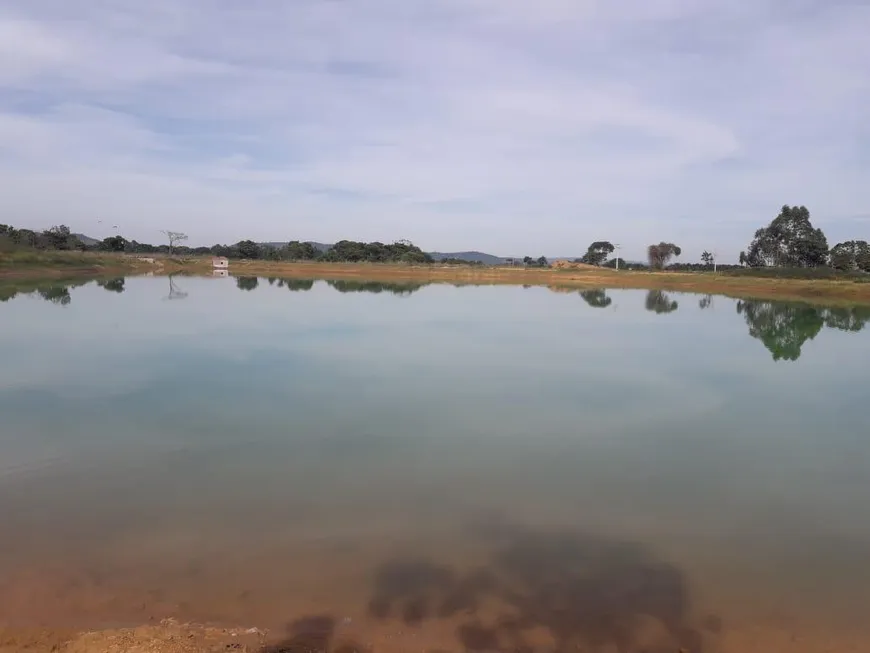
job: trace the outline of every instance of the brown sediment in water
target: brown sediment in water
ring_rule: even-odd
[[[870,634],[860,614],[867,587],[859,582],[847,592],[839,582],[824,583],[833,570],[820,571],[811,583],[779,585],[765,596],[769,583],[760,573],[772,560],[783,565],[788,575],[801,572],[780,549],[749,570],[729,564],[720,572],[699,580],[699,568],[687,552],[669,551],[633,536],[576,529],[574,519],[543,515],[516,523],[523,506],[512,502],[509,517],[488,511],[469,513],[457,520],[450,495],[439,499],[446,512],[422,513],[419,525],[404,509],[393,514],[400,522],[349,521],[349,513],[321,522],[317,518],[324,507],[312,506],[306,518],[292,510],[272,513],[264,520],[244,521],[245,504],[221,513],[219,523],[192,520],[152,522],[141,509],[127,522],[80,498],[68,505],[89,505],[80,515],[62,504],[45,531],[46,511],[29,501],[26,511],[0,501],[8,533],[27,534],[27,539],[5,547],[0,558],[0,627],[5,626],[0,653],[16,651],[82,653],[113,650],[170,653],[223,650],[240,642],[224,629],[188,633],[160,622],[165,617],[191,622],[264,629],[263,653],[379,651],[555,651],[675,653],[681,649],[695,653],[867,653]],[[853,578],[863,559],[861,551],[831,551]],[[374,517],[390,516],[392,492],[365,496],[365,502],[383,501]],[[787,605],[796,587],[813,589],[800,604]],[[824,569],[802,551],[796,562],[814,569]],[[736,548],[722,553],[729,562],[745,555]],[[854,614],[813,616],[824,610],[844,613],[852,604]],[[144,623],[144,627],[121,631],[113,628]],[[71,630],[97,629],[81,638]],[[690,549],[704,548],[704,542],[691,543]],[[423,482],[420,497],[431,492]],[[404,490],[413,498],[414,484]]]
[[[266,620],[269,635],[244,646],[260,645],[263,653],[379,651],[390,653],[409,651],[573,651],[644,650],[656,653],[711,650],[705,640],[717,636],[691,610],[690,591],[682,571],[643,546],[568,531],[526,528],[495,520],[481,521],[469,527],[484,546],[476,555],[465,554],[442,561],[437,543],[390,549],[330,551],[326,541],[282,558],[297,561],[290,573],[274,566],[276,561],[249,563],[246,569],[235,568],[222,553],[204,561],[213,573],[193,573],[199,584],[190,595],[177,574],[138,582],[121,568],[110,574],[56,567],[43,573],[20,574],[4,585],[0,614],[21,624],[32,618],[49,625],[67,617],[80,623],[90,615],[105,619],[149,621],[162,611],[174,610],[180,620],[194,618],[212,623],[226,623],[230,617],[248,623]],[[38,652],[89,653],[106,650],[182,653],[235,644],[238,631],[182,630],[173,621],[132,630],[93,632],[52,649],[62,637],[54,634],[11,636],[19,644],[28,637]],[[157,597],[142,591],[148,586],[165,587]],[[121,642],[125,647],[99,649],[111,642]],[[216,587],[218,571],[225,588]]]
[[[187,510],[182,521],[151,522],[147,511],[135,510],[129,522],[98,510],[97,502],[76,498],[69,506],[87,505],[80,513],[62,504],[48,522],[43,502],[16,511],[9,492],[0,493],[0,508],[8,534],[27,534],[26,539],[10,538],[0,557],[0,641],[0,653],[28,650],[32,653],[96,653],[102,651],[169,653],[235,650],[268,653],[377,651],[381,653],[491,651],[678,653],[867,653],[870,635],[861,614],[868,585],[859,582],[863,550],[849,547],[827,551],[855,584],[825,581],[836,573],[802,550],[795,553],[781,546],[749,569],[730,563],[747,554],[737,546],[721,553],[726,568],[701,580],[688,549],[709,551],[703,542],[690,542],[686,552],[668,552],[642,538],[576,528],[573,516],[562,521],[545,514],[516,523],[523,505],[511,503],[508,518],[491,511],[471,512],[457,521],[451,496],[441,496],[437,513],[427,513],[417,500],[414,515],[402,510],[392,514],[401,521],[378,523],[372,518],[390,516],[392,491],[364,497],[378,505],[377,513],[355,523],[343,512],[324,522],[316,520],[324,507],[310,506],[307,519],[293,509],[273,513],[265,520],[244,521],[245,504],[223,513],[214,525],[194,519]],[[805,569],[819,570],[805,582],[778,584],[772,592],[761,571],[778,562],[788,577]],[[184,631],[173,622],[160,623],[163,618],[239,628]],[[258,637],[247,644],[235,638],[243,632]],[[418,489],[421,498],[431,491],[424,482]],[[267,634],[247,633],[251,626],[267,630]],[[71,630],[99,629],[80,637]],[[415,485],[401,483],[412,499]],[[530,488],[520,486],[517,496],[530,494]],[[145,625],[120,632],[117,626]],[[793,594],[803,599],[789,606]],[[285,503],[293,493],[280,493]]]
[[[367,580],[363,594],[336,581],[328,564],[308,560],[312,578],[320,574],[324,587],[314,588],[310,578],[297,575],[298,584],[278,583],[284,590],[273,596],[267,587],[251,588],[253,605],[243,610],[231,602],[219,611],[207,599],[218,591],[213,576],[202,577],[198,594],[203,604],[182,606],[181,613],[223,615],[207,623],[227,624],[234,613],[244,626],[228,627],[182,623],[186,616],[160,621],[179,596],[167,587],[171,602],[142,604],[138,627],[100,629],[79,633],[70,628],[0,628],[0,653],[27,651],[31,653],[187,653],[231,651],[254,653],[343,653],[373,651],[384,653],[426,652],[499,651],[613,653],[617,651],[657,653],[867,653],[868,634],[809,626],[798,630],[769,614],[737,623],[703,611],[690,594],[684,572],[641,547],[567,532],[532,530],[491,523],[481,535],[494,543],[488,555],[461,565],[442,563],[433,550],[402,554],[370,567],[366,555],[350,552]],[[94,579],[90,588],[84,578],[55,583],[52,578],[63,574],[59,568],[43,576],[31,576],[30,583],[40,583],[29,611],[45,623],[58,622],[64,615],[38,609],[64,585],[68,587],[64,602],[83,603],[93,618],[137,624],[132,604],[147,598],[129,586],[123,596],[112,579]],[[281,623],[269,619],[269,629],[261,629],[257,614],[277,614],[273,604],[280,603]],[[231,566],[223,571],[227,585],[239,583]],[[10,613],[8,601],[0,611],[0,624]],[[247,571],[254,580],[263,570],[254,565]],[[5,591],[25,589],[16,582]]]

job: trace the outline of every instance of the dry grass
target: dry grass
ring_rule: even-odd
[[[203,265],[204,259],[199,258],[186,259],[165,257],[159,258],[154,257],[154,263],[150,263],[142,259],[148,257],[117,254],[70,251],[21,250],[11,251],[0,251],[0,279],[19,278],[35,279],[40,278],[53,278],[90,275],[97,276],[132,274],[151,272],[175,272]]]
[[[557,260],[552,262],[552,268],[559,270],[564,270],[568,269],[592,271],[597,271],[601,268],[589,264],[581,263],[565,260]]]
[[[576,263],[573,261],[566,261],[561,259],[552,262],[551,264],[554,270],[585,270],[588,272],[596,272],[602,269],[596,265],[590,265],[587,263]]]
[[[288,263],[261,261],[233,261],[230,265],[231,274],[338,280],[364,279],[374,281],[442,282],[460,285],[468,284],[491,285],[499,284],[548,286],[554,288],[594,289],[599,288],[654,289],[759,299],[812,301],[825,304],[846,303],[870,303],[870,283],[834,280],[808,280],[737,277],[707,273],[617,271],[599,268],[570,269],[564,270],[554,269],[454,266],[416,266],[381,264],[303,263]]]

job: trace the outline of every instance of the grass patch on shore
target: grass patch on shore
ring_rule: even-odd
[[[0,270],[5,272],[16,271],[24,271],[29,272],[43,270],[53,270],[64,272],[70,269],[96,268],[128,269],[133,270],[137,268],[136,262],[117,255],[70,251],[47,251],[27,249],[0,252]]]
[[[205,259],[185,259],[170,257],[151,257],[155,263],[148,262],[146,257],[122,254],[48,250],[17,249],[9,251],[0,251],[0,278],[54,278],[76,274],[97,276],[114,274],[118,275],[150,272],[171,273],[183,270],[210,269],[210,258],[207,264]]]

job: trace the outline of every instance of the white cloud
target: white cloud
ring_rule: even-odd
[[[2,70],[6,80],[26,79],[30,75],[39,72],[42,67],[61,64],[68,53],[64,43],[54,38],[52,34],[37,24],[30,21],[18,20],[5,20],[0,23],[0,54],[4,62]]]
[[[850,3],[735,3],[670,0],[639,2],[482,0],[237,2],[232,1],[67,3],[59,0],[12,0],[0,15],[0,167],[8,188],[0,198],[4,221],[38,227],[64,221],[85,232],[98,230],[95,216],[109,217],[131,237],[146,241],[167,225],[186,230],[198,244],[253,238],[410,238],[431,249],[479,248],[505,254],[576,254],[595,238],[618,239],[628,257],[639,257],[651,238],[680,241],[689,258],[714,245],[724,257],[736,256],[756,227],[770,219],[782,203],[805,203],[830,234],[858,237],[870,195],[864,109],[870,99],[870,50],[864,42],[870,9]]]

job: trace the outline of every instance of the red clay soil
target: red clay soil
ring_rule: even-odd
[[[235,653],[259,653],[265,649],[265,635],[256,629],[222,629],[186,624],[179,624],[171,619],[158,624],[128,629],[111,630],[78,634],[68,631],[31,629],[18,629],[0,628],[0,653],[214,653],[231,651]]]

